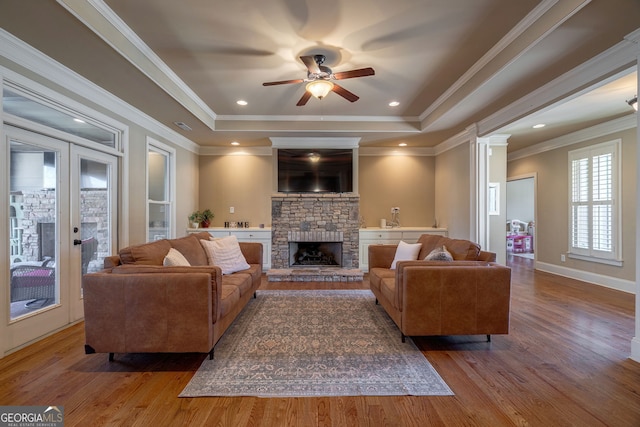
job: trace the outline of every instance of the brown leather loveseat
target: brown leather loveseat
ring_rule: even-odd
[[[213,347],[260,286],[262,271],[263,248],[261,243],[239,242],[241,252],[249,265],[248,269],[223,275],[221,267],[208,264],[207,254],[199,240],[209,240],[210,233],[203,232],[176,239],[167,239],[121,249],[118,255],[106,258],[104,271],[83,275],[83,288],[86,342],[85,353],[109,353],[109,359],[113,360],[114,353],[177,352],[194,352],[209,353],[213,358]],[[163,266],[163,261],[172,247],[180,252],[191,266]]]
[[[405,336],[469,335],[484,334],[489,339],[491,334],[507,334],[509,330],[511,268],[495,263],[495,253],[481,251],[479,245],[469,241],[425,234],[417,242],[422,244],[416,261],[398,261],[395,270],[390,268],[396,252],[397,245],[369,245],[369,279],[371,289],[378,301],[401,330],[403,341]],[[453,261],[424,261],[425,257],[433,250],[444,245],[453,257]]]

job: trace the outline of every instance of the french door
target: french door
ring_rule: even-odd
[[[81,278],[83,273],[101,269],[103,257],[109,255],[116,242],[116,198],[117,160],[114,156],[57,139],[5,125],[2,150],[7,155],[3,162],[8,180],[0,194],[6,195],[9,201],[8,271],[3,273],[6,285],[1,294],[6,302],[3,307],[2,346],[1,352],[5,353],[53,332],[83,317]]]

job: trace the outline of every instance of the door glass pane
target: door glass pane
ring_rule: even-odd
[[[59,287],[56,263],[58,256],[59,227],[57,215],[59,198],[57,185],[58,167],[57,152],[28,144],[12,141],[10,145],[10,199],[9,203],[10,219],[10,289],[11,319],[30,314],[41,309],[59,302]]]
[[[2,105],[4,112],[42,124],[52,128],[66,132],[100,144],[112,148],[116,148],[116,132],[111,130],[100,127],[76,116],[68,114],[43,102],[39,102],[5,86],[2,95]]]
[[[81,256],[82,274],[99,271],[103,268],[104,257],[111,253],[110,243],[111,239],[111,214],[112,210],[109,184],[110,166],[100,162],[82,158],[80,176],[80,213],[81,227],[80,234],[82,247]]]

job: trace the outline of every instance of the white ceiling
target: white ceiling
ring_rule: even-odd
[[[33,3],[1,0],[0,26],[4,29],[203,146],[227,146],[234,140],[245,146],[270,146],[270,137],[359,137],[361,146],[395,146],[401,141],[417,147],[432,147],[461,132],[470,125],[505,108],[522,97],[621,42],[640,23],[640,2],[633,0],[397,0],[393,2],[377,0],[237,0],[233,1],[213,0],[63,0]],[[531,124],[546,122],[543,139],[632,113],[625,101],[637,93],[635,68],[627,67],[604,81],[582,89],[562,105],[549,107],[496,131],[512,134],[509,151],[540,141],[540,136],[532,135]],[[304,92],[304,84],[263,87],[262,82],[304,78],[307,71],[298,56],[323,53],[334,72],[373,66],[376,75],[339,81],[341,85],[361,98],[352,104],[333,92],[323,100],[311,99],[304,108],[295,105]],[[190,132],[181,131],[172,124],[179,120],[194,129]],[[387,105],[392,99],[401,102],[397,108]],[[246,106],[235,104],[240,98],[248,102]]]

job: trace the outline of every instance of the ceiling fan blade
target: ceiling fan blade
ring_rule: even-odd
[[[284,84],[288,84],[301,83],[305,81],[302,79],[295,79],[293,80],[278,81],[270,82],[266,82],[261,85],[265,86],[280,85]]]
[[[359,98],[358,96],[344,88],[334,83],[332,90],[334,92],[351,102],[356,102]]]
[[[321,71],[313,56],[301,56],[300,58],[307,68],[309,72],[310,73],[315,74],[319,74]]]
[[[338,80],[352,78],[367,76],[375,75],[374,69],[370,67],[366,68],[334,73],[334,77]]]
[[[308,101],[312,95],[311,94],[311,93],[305,90],[304,94],[302,96],[296,105],[299,106],[304,106]]]

